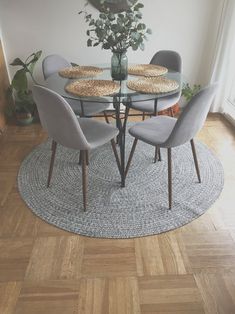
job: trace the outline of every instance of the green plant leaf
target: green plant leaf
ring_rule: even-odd
[[[100,19],[106,19],[107,18],[106,14],[102,13],[99,14]]]
[[[114,21],[115,19],[115,15],[113,13],[109,13],[108,15],[108,19],[111,21]]]
[[[144,43],[142,43],[140,44],[140,48],[142,51],[146,48],[145,47]]]
[[[73,66],[71,67],[75,67],[79,65],[78,64],[73,62],[69,63]]]
[[[19,58],[18,58],[14,59],[15,60],[11,63],[10,64],[10,65],[15,66],[24,66],[25,65],[23,61]]]
[[[92,41],[93,40],[89,39],[87,41],[87,46],[90,47],[92,46]]]
[[[134,6],[134,10],[137,11],[141,8],[142,8],[145,6],[141,3],[139,3]]]
[[[16,72],[12,80],[11,86],[12,84],[12,86],[17,92],[22,91],[27,91],[28,85],[26,73],[25,69],[21,69]]]

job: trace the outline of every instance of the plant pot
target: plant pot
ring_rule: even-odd
[[[32,123],[34,118],[33,117],[31,113],[16,113],[16,117],[17,125],[24,126],[28,125]]]
[[[177,103],[171,107],[172,112],[174,116],[178,114],[179,114],[180,110],[180,107],[178,103]],[[171,116],[170,108],[168,108],[168,109],[160,111],[159,113],[158,111],[158,115],[166,115]]]
[[[114,51],[111,60],[111,75],[114,80],[120,80],[118,81],[124,80],[127,78],[128,74],[128,59],[126,55],[126,51]]]

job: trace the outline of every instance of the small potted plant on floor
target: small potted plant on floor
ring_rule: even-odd
[[[28,86],[28,75],[32,78],[33,83],[37,84],[34,78],[33,74],[35,66],[41,55],[43,51],[37,51],[26,58],[24,62],[19,58],[17,58],[9,65],[21,67],[16,72],[12,80],[9,90],[9,95],[11,95],[14,101],[10,102],[7,108],[7,112],[8,116],[15,116],[16,120],[19,125],[26,125],[31,124],[33,120],[36,113],[36,106],[32,96],[32,92]]]
[[[188,102],[192,99],[194,95],[195,95],[200,91],[201,87],[201,85],[194,84],[192,87],[188,84],[190,83],[185,83],[187,84],[184,84],[182,91],[182,95],[186,100]]]

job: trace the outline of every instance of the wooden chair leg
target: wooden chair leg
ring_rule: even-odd
[[[85,212],[87,208],[87,162],[86,157],[87,151],[80,151],[81,158],[82,162],[82,180],[83,196],[83,206]]]
[[[145,119],[145,112],[143,112],[142,117],[142,121],[146,120]]]
[[[56,152],[57,144],[53,139],[52,144],[52,148],[51,146],[52,152],[51,157],[49,170],[47,183],[47,187],[51,186],[50,185],[50,183],[52,175],[54,163],[55,156]]]
[[[120,174],[121,174],[121,167],[119,157],[117,152],[115,140],[113,138],[111,141],[111,145],[114,153],[117,164]]]
[[[79,160],[78,164],[81,165],[82,165],[82,155],[80,150],[79,155]]]
[[[159,147],[158,149],[158,161],[162,161],[161,153],[161,149]]]
[[[108,123],[110,123],[108,117],[107,113],[106,112],[105,110],[104,112],[104,116],[106,123],[110,124]]]
[[[162,160],[161,156],[161,152],[160,148],[157,148],[156,146],[155,150],[154,163],[156,163],[157,159],[157,154],[158,156],[158,161],[161,161]],[[156,110],[154,113],[154,116],[157,116],[158,114],[158,113]]]
[[[193,155],[194,161],[195,166],[198,179],[199,183],[201,183],[201,178],[200,173],[199,166],[197,158],[195,146],[194,141],[192,138],[190,141]]]
[[[89,163],[89,153],[90,152],[86,151],[86,164],[88,167]]]
[[[172,107],[169,108],[170,116],[173,117],[174,117],[174,112]]]
[[[173,208],[172,207],[172,165],[171,152],[171,148],[169,148],[167,149],[168,157],[168,195],[169,205],[169,209]]]
[[[125,171],[125,178],[127,174],[131,163],[134,152],[137,144],[138,140],[136,137],[133,143],[132,147],[128,160]]]
[[[86,151],[86,164],[89,165],[89,153],[90,152]],[[82,163],[82,160],[81,151],[79,154],[79,161],[78,163],[81,167]]]
[[[155,164],[157,160],[160,161],[162,160],[161,155],[161,151],[159,147],[155,147],[155,151],[154,162]]]
[[[156,145],[155,150],[154,162],[155,164],[158,158],[158,148]]]

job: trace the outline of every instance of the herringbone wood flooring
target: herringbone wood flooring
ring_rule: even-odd
[[[16,182],[17,172],[23,158],[46,137],[39,124],[24,127],[10,126],[6,132],[0,139],[0,290],[0,314],[7,314],[152,314],[202,314],[230,314],[235,313],[235,197],[234,189],[235,181],[234,161],[235,157],[235,131],[220,115],[210,115],[205,126],[197,137],[205,143],[215,152],[222,162],[225,170],[225,186],[221,196],[217,201],[202,217],[181,228],[161,235],[125,240],[115,240],[88,238],[66,232],[52,226],[33,215],[24,203],[19,195]]]

